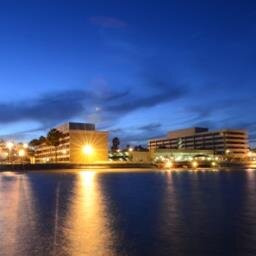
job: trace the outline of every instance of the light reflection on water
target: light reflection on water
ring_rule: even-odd
[[[72,252],[72,255],[114,255],[112,242],[114,235],[111,231],[110,222],[112,218],[108,213],[104,196],[97,180],[96,173],[92,171],[88,172],[84,171],[79,173],[79,177],[74,191],[74,195],[69,209],[65,232],[67,235],[68,247],[68,251]]]
[[[0,256],[25,255],[96,255],[133,255],[244,255],[256,255],[256,170],[225,172],[163,172],[155,171],[132,173],[109,173],[89,171],[59,172],[36,172],[17,174],[8,172],[0,174]]]

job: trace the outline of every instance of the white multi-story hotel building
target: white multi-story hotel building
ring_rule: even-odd
[[[168,133],[167,137],[163,138],[158,138],[149,140],[148,145],[149,149],[154,150],[163,148],[170,149],[190,149],[213,150],[215,154],[227,155],[239,158],[243,158],[247,156],[249,150],[248,139],[248,135],[247,131],[243,130],[226,129],[213,131],[209,131],[208,128],[201,128],[197,127],[195,128],[191,128],[174,131]]]

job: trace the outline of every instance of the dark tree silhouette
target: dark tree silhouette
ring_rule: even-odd
[[[29,144],[30,147],[33,148],[38,147],[36,146],[40,145],[40,143],[39,139],[34,139],[30,141]]]
[[[120,141],[118,137],[114,137],[116,138],[113,138],[112,143],[112,145],[111,150],[113,151],[117,151],[119,149]]]
[[[54,128],[55,129],[52,129],[48,132],[46,140],[47,140],[48,145],[53,146],[55,150],[55,162],[57,162],[57,150],[59,143],[60,145],[60,140],[63,136],[63,133],[58,130]]]
[[[45,137],[44,136],[40,136],[39,140],[38,138],[39,144],[40,145],[44,143],[47,143],[47,141]]]

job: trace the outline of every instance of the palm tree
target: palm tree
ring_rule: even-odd
[[[29,142],[29,146],[32,148],[34,148],[40,144],[39,139],[34,139]]]
[[[63,136],[63,133],[60,131],[54,128],[55,129],[52,129],[48,132],[46,140],[49,145],[54,147],[55,149],[55,162],[57,162],[57,150],[59,143],[60,145],[60,140]]]
[[[36,147],[40,145],[40,143],[39,139],[34,139],[30,141],[29,144],[29,154],[30,156],[34,156],[36,149]]]
[[[47,143],[47,139],[43,136],[40,136],[39,140],[38,138],[39,145],[44,144],[42,143]]]
[[[115,137],[114,139],[113,137],[111,150],[115,152],[116,151],[119,149],[120,141],[118,137]]]

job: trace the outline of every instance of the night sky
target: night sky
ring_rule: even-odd
[[[19,140],[27,140],[45,133],[50,128],[69,120],[87,122],[95,122],[97,127],[111,131],[110,137],[119,136],[123,143],[144,144],[147,138],[166,135],[166,131],[194,126],[205,126],[211,129],[222,128],[248,128],[252,139],[256,137],[256,1],[181,1],[122,0],[116,1],[36,0],[26,1],[0,0],[0,86],[1,90],[0,107],[0,135],[4,138],[15,138]]]

